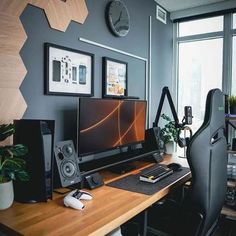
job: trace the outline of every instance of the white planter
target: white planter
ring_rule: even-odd
[[[165,153],[168,154],[173,154],[174,152],[174,141],[171,141],[165,144]]]
[[[3,210],[8,208],[12,205],[14,198],[13,186],[13,182],[11,181],[4,183],[0,183],[0,210]]]

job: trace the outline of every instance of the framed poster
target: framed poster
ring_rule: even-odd
[[[84,96],[93,96],[94,91],[94,55],[90,53],[85,52],[49,43],[45,43],[45,94],[54,95]]]
[[[110,58],[106,57],[103,57],[103,97],[118,97],[127,96],[128,93],[127,88],[127,80],[128,80],[127,76],[128,64],[125,62]]]

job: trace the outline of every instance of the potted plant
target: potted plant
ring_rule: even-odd
[[[23,181],[26,181],[30,178],[25,170],[25,161],[22,157],[29,151],[24,145],[18,144],[16,145],[12,145],[0,146],[0,210],[6,209],[12,205],[14,198],[13,185],[12,181],[16,179]],[[4,124],[0,126],[0,142],[4,141],[8,137],[12,135],[15,131],[15,128],[13,124]]]
[[[163,119],[167,122],[166,123],[162,129],[161,129],[160,133],[160,137],[163,142],[165,146],[165,153],[168,154],[172,154],[174,151],[174,142],[177,142],[178,131],[176,127],[175,126],[175,122],[170,119],[170,117],[164,114],[162,114],[161,117]]]
[[[236,96],[232,95],[228,97],[228,101],[230,109],[230,114],[236,114]]]

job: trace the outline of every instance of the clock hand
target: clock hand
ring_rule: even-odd
[[[116,26],[121,19],[122,13],[122,11],[121,11],[119,16],[118,21],[117,19],[114,23],[114,26]]]

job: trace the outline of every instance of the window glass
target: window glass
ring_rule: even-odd
[[[180,37],[185,36],[201,34],[213,32],[223,31],[223,16],[219,16],[215,17],[203,19],[191,21],[179,23],[179,35]]]
[[[184,114],[184,106],[188,105],[192,106],[193,120],[193,125],[191,125],[192,130],[195,131],[199,128],[202,123],[204,117],[205,111],[205,104],[206,96],[209,90],[213,88],[218,88],[222,89],[222,78],[223,44],[223,38],[213,39],[199,41],[180,43],[179,46],[179,71],[178,106],[178,110],[179,118],[182,118]]]
[[[234,36],[233,39],[233,48],[232,63],[232,89],[231,91],[232,95],[236,95],[236,36]]]
[[[233,16],[233,29],[236,29],[236,13],[234,13]]]

